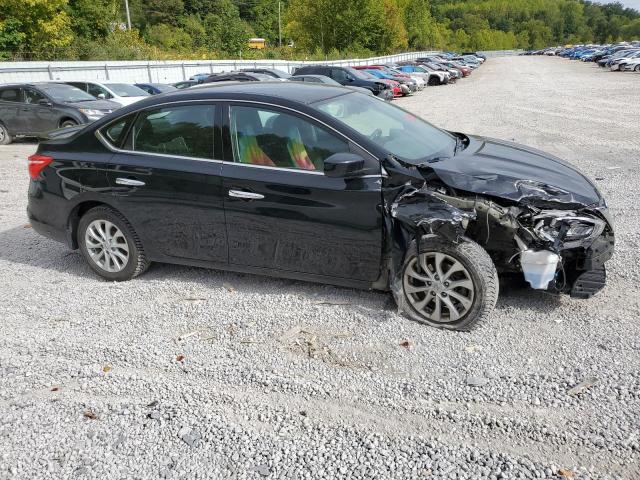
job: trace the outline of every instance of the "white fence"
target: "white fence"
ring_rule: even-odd
[[[313,62],[308,61],[258,60],[152,61],[114,61],[102,62],[90,61],[44,62],[40,61],[28,62],[0,62],[0,83],[49,81],[54,80],[112,80],[133,83],[153,82],[160,83],[172,83],[187,79],[194,74],[203,73],[214,73],[245,68],[275,68],[291,72],[302,65],[315,64],[326,64],[350,66],[405,61],[436,53],[432,51],[421,51],[361,59]],[[516,55],[519,51],[482,52],[489,56]]]
[[[187,79],[194,74],[203,73],[214,73],[245,68],[275,68],[291,72],[296,68],[308,64],[361,65],[404,61],[435,53],[424,51],[361,59],[316,62],[304,61],[260,60],[160,61],[113,61],[103,62],[87,61],[47,62],[38,61],[32,62],[0,62],[0,83],[49,81],[54,80],[112,80],[130,83],[143,82],[172,83]]]
[[[484,51],[478,52],[483,54],[488,57],[486,58],[494,57],[509,56],[518,55],[524,51],[525,50],[499,50],[497,51]]]

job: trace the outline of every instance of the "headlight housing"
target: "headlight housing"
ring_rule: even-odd
[[[604,221],[595,217],[583,215],[578,215],[574,212],[560,211],[548,211],[542,212],[534,217],[534,226],[533,230],[540,240],[552,242],[563,248],[573,248],[581,246],[589,246],[593,240],[601,235],[606,225]]]
[[[101,111],[102,110],[92,109],[80,108],[79,111],[88,117],[101,117],[105,115],[105,112]]]

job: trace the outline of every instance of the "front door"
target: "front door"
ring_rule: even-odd
[[[33,89],[29,88],[24,88],[24,103],[20,111],[21,123],[26,127],[26,131],[33,133],[44,133],[55,129],[59,127],[58,122],[58,113],[52,105],[40,104],[41,101],[50,102],[44,95]]]
[[[212,104],[197,103],[150,108],[114,124],[102,131],[106,141],[122,146],[113,156],[107,172],[111,195],[115,205],[132,224],[151,258],[160,261],[193,260],[227,264],[228,254],[223,205],[221,147],[220,129],[215,126],[218,107]]]
[[[233,161],[223,164],[225,207],[229,245],[229,260],[231,264],[346,279],[373,281],[379,277],[382,246],[382,229],[380,167],[376,159],[366,157],[373,174],[349,180],[328,177],[323,174],[323,160],[335,153],[352,151],[357,148],[342,136],[302,115],[288,110],[249,104],[231,104],[224,117],[228,123],[225,154]]]

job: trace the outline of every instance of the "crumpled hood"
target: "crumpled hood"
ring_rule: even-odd
[[[602,196],[592,182],[577,169],[559,158],[535,149],[510,142],[477,136],[469,136],[469,146],[453,157],[427,164],[444,183],[452,188],[478,194],[497,197],[543,208],[550,205],[556,208],[575,208],[602,204]]]

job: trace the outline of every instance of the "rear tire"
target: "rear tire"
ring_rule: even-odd
[[[12,142],[12,138],[7,129],[1,122],[0,124],[0,145],[6,145],[11,143]]]
[[[419,258],[416,245],[414,241],[408,249],[402,271],[393,289],[398,307],[412,320],[439,328],[463,331],[469,331],[488,319],[495,306],[498,297],[499,283],[495,267],[487,252],[478,244],[468,239],[464,239],[457,244],[441,239],[424,239]]]
[[[88,211],[79,221],[77,233],[77,241],[82,254],[92,270],[105,279],[112,281],[123,281],[131,279],[143,273],[148,267],[150,263],[146,258],[141,241],[130,224],[123,215],[107,206],[99,206]]]
[[[640,72],[640,64],[639,64],[635,66],[634,69],[635,72]]]

